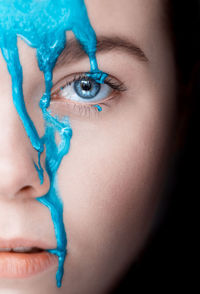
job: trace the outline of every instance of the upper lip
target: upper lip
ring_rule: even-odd
[[[9,248],[26,247],[32,247],[39,248],[44,250],[49,249],[53,249],[51,245],[50,247],[50,244],[43,242],[45,241],[39,240],[32,240],[21,238],[16,238],[7,240],[5,239],[1,239],[0,237],[0,248]]]

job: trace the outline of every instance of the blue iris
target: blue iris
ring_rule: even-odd
[[[74,82],[74,89],[77,95],[84,99],[91,99],[95,97],[99,92],[101,88],[101,85],[91,78],[85,78],[85,77],[83,78],[78,80]]]

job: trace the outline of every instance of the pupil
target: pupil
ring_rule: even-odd
[[[77,95],[82,98],[87,100],[89,99],[93,99],[99,92],[101,88],[101,85],[96,82],[92,79],[88,78],[89,79],[86,78],[79,80],[76,80],[74,83],[74,90]]]
[[[81,86],[82,90],[86,91],[90,91],[92,89],[92,85],[90,81],[82,80],[81,82]]]

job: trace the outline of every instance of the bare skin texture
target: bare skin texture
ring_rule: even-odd
[[[85,0],[91,23],[99,39],[117,37],[124,38],[142,49],[146,57],[115,46],[112,50],[99,50],[97,58],[100,69],[112,76],[114,83],[123,83],[123,90],[113,92],[97,103],[103,107],[101,113],[88,102],[82,102],[53,98],[50,107],[54,115],[68,116],[73,132],[70,150],[63,160],[58,172],[58,185],[64,208],[64,222],[68,239],[68,254],[64,265],[65,270],[62,287],[58,289],[55,282],[56,266],[43,274],[24,280],[0,280],[0,292],[5,294],[74,293],[107,293],[109,288],[135,258],[143,247],[152,227],[160,197],[160,192],[165,174],[167,163],[171,157],[175,130],[176,99],[175,70],[171,45],[165,30],[161,1],[155,0],[109,0]],[[28,239],[42,239],[52,248],[57,247],[52,220],[48,209],[35,199],[47,193],[49,188],[49,177],[44,169],[44,181],[42,186],[33,162],[37,160],[37,152],[32,147],[12,102],[11,81],[2,55],[0,55],[0,215],[0,238],[11,239],[19,236]],[[35,51],[19,39],[18,44],[21,63],[23,68],[24,82],[23,87],[26,106],[40,136],[44,134],[44,125],[41,111],[38,104],[44,90],[44,78],[37,65]],[[75,75],[89,71],[90,67],[88,57],[77,55],[61,60],[54,70],[52,93],[56,92],[57,85],[65,84],[64,80],[73,81]],[[41,163],[44,168],[45,152],[41,155]],[[68,33],[68,41],[74,38],[72,34]]]

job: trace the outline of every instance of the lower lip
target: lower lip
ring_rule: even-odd
[[[45,271],[54,266],[57,264],[57,258],[56,256],[45,251],[41,251],[43,252],[35,253],[26,253],[4,252],[0,252],[0,278],[27,278],[35,275]]]

